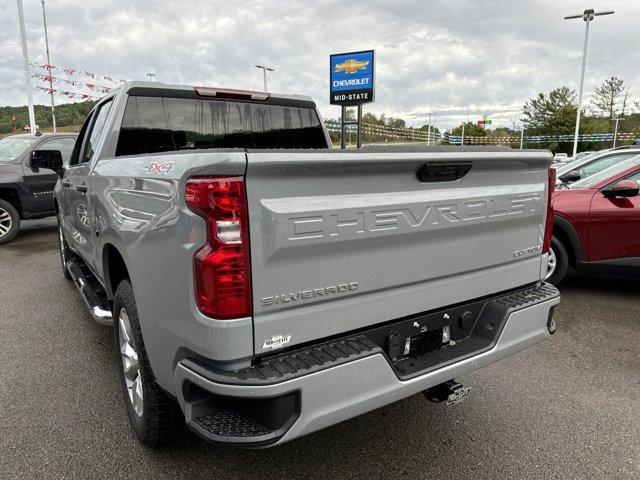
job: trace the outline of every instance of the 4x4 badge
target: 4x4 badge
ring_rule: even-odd
[[[145,170],[150,174],[154,173],[168,175],[174,168],[174,162],[152,162],[144,166]]]

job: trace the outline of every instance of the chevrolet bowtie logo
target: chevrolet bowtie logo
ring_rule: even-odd
[[[360,70],[362,70],[366,68],[369,62],[370,61],[358,61],[353,59],[349,59],[342,63],[335,65],[335,72],[343,72],[347,74],[354,74]]]

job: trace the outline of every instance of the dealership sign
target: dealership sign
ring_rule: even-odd
[[[330,103],[341,105],[358,105],[374,101],[374,50],[336,54],[330,56]]]

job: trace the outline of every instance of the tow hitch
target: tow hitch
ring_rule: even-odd
[[[423,391],[423,395],[430,401],[437,403],[446,402],[446,405],[450,405],[462,402],[470,393],[471,387],[464,387],[462,384],[458,383],[454,380],[451,380],[438,385]]]

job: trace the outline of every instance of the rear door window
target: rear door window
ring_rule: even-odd
[[[222,148],[327,148],[323,127],[314,108],[233,101],[201,99],[130,96],[127,102],[115,156],[174,151]]]

